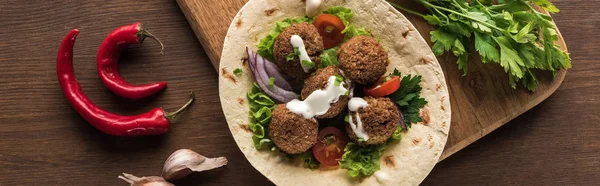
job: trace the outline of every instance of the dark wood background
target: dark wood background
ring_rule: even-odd
[[[175,1],[85,1],[0,1],[0,117],[0,185],[127,185],[116,178],[122,171],[140,176],[160,174],[163,162],[170,153],[181,148],[189,148],[209,157],[226,156],[229,160],[227,167],[192,175],[174,183],[178,185],[268,185],[268,180],[250,166],[236,146],[225,123],[218,99],[217,75]],[[600,37],[596,36],[600,25],[600,0],[564,0],[554,2],[562,11],[554,17],[566,41],[573,60],[573,68],[569,71],[563,84],[549,99],[497,130],[438,164],[422,185],[592,185],[600,183],[600,81]],[[185,101],[189,90],[195,91],[198,99],[165,136],[125,138],[104,135],[86,123],[64,99],[55,75],[55,58],[59,43],[69,30],[79,28],[81,32],[76,42],[74,59],[76,74],[86,94],[99,106],[113,112],[125,114],[137,114],[159,106],[171,111]],[[161,57],[157,43],[149,42],[131,47],[121,58],[121,73],[132,84],[163,80],[169,82],[167,90],[152,98],[141,100],[127,100],[116,96],[103,87],[97,75],[95,63],[96,50],[103,39],[113,28],[140,21],[165,43],[166,53]]]

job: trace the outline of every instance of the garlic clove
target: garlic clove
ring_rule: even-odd
[[[167,159],[164,164],[162,176],[167,180],[175,180],[183,177],[195,171],[196,172],[217,168],[223,166],[227,164],[227,159],[223,157],[213,158],[207,158],[191,150],[187,149],[180,149],[171,154]]]
[[[168,182],[165,179],[161,177],[156,176],[142,177],[138,177],[131,174],[123,173],[124,174],[117,177],[119,178],[131,184],[129,185],[132,186],[175,186],[175,185]]]

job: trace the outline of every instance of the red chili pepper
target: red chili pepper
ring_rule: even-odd
[[[64,95],[77,112],[92,125],[99,130],[110,135],[123,136],[153,135],[162,134],[168,131],[171,122],[182,111],[194,101],[194,94],[192,93],[189,101],[178,110],[172,113],[166,113],[162,108],[157,108],[145,113],[133,116],[123,116],[114,114],[106,111],[93,104],[84,94],[74,74],[73,63],[73,47],[76,38],[80,30],[74,29],[65,37],[60,46],[58,51],[56,69],[59,82],[63,90]]]
[[[130,84],[121,77],[118,71],[118,60],[122,51],[132,44],[141,44],[147,36],[160,43],[161,47],[161,54],[163,53],[164,47],[162,43],[157,38],[147,31],[143,29],[141,23],[138,22],[133,24],[120,27],[111,32],[102,43],[97,54],[97,67],[100,78],[106,87],[119,96],[130,99],[138,99],[146,97],[156,93],[160,91],[166,87],[166,82],[152,83],[138,86]]]

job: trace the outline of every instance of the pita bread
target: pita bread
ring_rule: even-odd
[[[250,163],[267,178],[277,185],[418,185],[429,174],[441,155],[447,140],[451,116],[448,92],[443,72],[436,58],[423,38],[409,21],[399,12],[383,0],[363,0],[359,1],[331,0],[325,1],[322,10],[339,5],[352,9],[354,13],[351,23],[369,30],[381,43],[388,52],[391,63],[387,69],[389,73],[396,68],[404,74],[423,75],[421,84],[423,88],[421,96],[429,102],[421,111],[423,122],[415,124],[407,131],[403,132],[401,141],[388,146],[380,161],[381,169],[371,176],[361,180],[349,178],[345,169],[323,170],[325,169],[311,170],[279,153],[266,150],[258,151],[253,147],[252,132],[248,129],[249,117],[249,109],[246,95],[255,81],[248,66],[244,61],[246,57],[246,45],[256,52],[258,43],[274,26],[275,22],[291,17],[305,16],[305,4],[299,0],[251,0],[236,14],[225,39],[219,71],[219,88],[221,105],[230,130],[237,144]],[[233,76],[232,71],[239,67],[244,71],[242,76]]]

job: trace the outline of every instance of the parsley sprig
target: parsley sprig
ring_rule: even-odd
[[[551,17],[534,9],[532,5],[537,5],[552,13],[560,12],[549,0],[499,0],[495,5],[489,0],[418,0],[432,13],[427,15],[410,10],[391,2],[394,7],[424,18],[430,24],[438,26],[437,30],[431,31],[432,51],[438,56],[447,51],[451,51],[458,58],[457,63],[459,69],[463,70],[463,75],[467,74],[468,59],[472,52],[468,50],[467,44],[474,38],[475,49],[480,55],[483,63],[493,62],[500,64],[508,74],[510,84],[513,89],[519,84],[532,91],[536,90],[538,83],[534,69],[550,71],[555,75],[558,70],[571,68],[571,60],[568,53],[561,50],[555,43],[558,39],[556,27]]]
[[[392,75],[401,77],[400,88],[390,95],[389,98],[398,105],[404,117],[405,122],[409,128],[412,123],[416,123],[422,121],[422,119],[419,114],[420,109],[424,107],[428,102],[424,98],[420,97],[420,95],[422,88],[419,84],[421,81],[422,76],[415,76],[409,75],[402,77],[401,75],[401,74],[396,68],[392,74]]]

